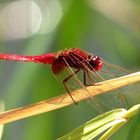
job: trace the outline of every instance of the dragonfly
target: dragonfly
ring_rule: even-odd
[[[60,74],[63,70],[68,69],[69,73],[63,80],[63,84],[64,86],[71,98],[74,103],[77,104],[77,103],[72,96],[71,93],[70,89],[68,85],[68,81],[74,77],[74,78],[80,87],[85,90],[82,92],[86,92],[86,95],[90,95],[86,89],[84,87],[88,85],[89,84],[87,81],[88,78],[88,81],[92,81],[92,85],[96,85],[97,78],[98,79],[103,80],[105,79],[101,77],[100,71],[104,71],[105,75],[110,75],[110,73],[108,74],[107,70],[103,70],[104,65],[108,65],[107,66],[108,68],[110,64],[106,63],[100,56],[94,55],[91,54],[78,48],[71,48],[69,49],[65,49],[65,50],[54,53],[49,53],[40,55],[32,56],[21,55],[13,54],[0,54],[0,59],[15,61],[28,62],[41,63],[46,64],[50,64],[53,74],[56,75]],[[117,104],[121,102],[121,104],[126,104],[125,97],[119,93],[115,91],[117,93],[115,94],[110,94],[110,97],[107,97],[110,103],[110,101],[115,102],[110,98],[111,96],[114,100],[116,97],[117,101],[118,99]],[[79,81],[78,80],[77,76],[76,75],[81,71],[83,71],[83,76],[82,74],[83,80],[83,82]],[[95,104],[98,104],[93,97],[92,100]],[[117,66],[113,65],[114,69],[117,69]],[[99,100],[98,102],[102,102],[101,103],[103,102]],[[105,84],[108,86],[111,86],[107,84]],[[103,96],[106,98],[106,95]]]

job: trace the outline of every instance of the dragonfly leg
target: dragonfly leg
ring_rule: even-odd
[[[81,69],[77,69],[77,70],[73,72],[75,73],[73,73],[63,80],[63,84],[65,88],[70,96],[74,103],[75,104],[77,105],[78,104],[74,99],[71,94],[67,86],[67,84],[68,80],[74,76],[74,74],[78,73],[80,70]]]
[[[92,79],[91,78],[88,72],[89,71],[83,70],[84,74],[83,72],[83,77],[84,85],[87,86],[96,85],[96,82]],[[87,79],[86,81],[87,78],[88,76],[88,80],[91,81],[89,82],[93,84],[87,84]]]
[[[84,71],[83,76],[84,85],[87,86],[86,79],[86,71],[84,69],[83,73]]]
[[[83,72],[83,77],[84,85],[87,86],[97,86],[101,85],[101,83],[97,83],[93,78],[92,79],[88,71],[84,69],[83,71],[84,73]],[[86,80],[88,77],[88,81],[89,80],[91,84],[87,84],[87,80]]]

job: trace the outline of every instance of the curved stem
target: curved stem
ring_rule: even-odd
[[[65,95],[58,96],[54,98],[42,101],[31,105],[15,109],[4,112],[0,114],[0,124],[3,124],[14,121],[24,118],[28,117],[42,113],[47,112],[61,108],[69,105],[73,104],[73,102],[68,94],[63,94]],[[95,96],[99,94],[102,94],[109,91],[125,86],[136,82],[140,81],[140,72],[136,72],[136,73],[131,74],[117,78],[97,83],[97,86],[90,86],[86,87],[89,92],[90,92],[90,96]],[[89,96],[85,96],[82,94],[80,93],[83,92],[79,89],[72,92],[71,94],[74,98],[76,102],[79,102],[84,99],[89,98]],[[112,86],[106,86],[106,82],[108,83]]]

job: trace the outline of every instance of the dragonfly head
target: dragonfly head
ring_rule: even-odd
[[[92,70],[93,69],[97,71],[101,70],[103,65],[103,63],[100,57],[95,55],[96,56],[89,56],[90,58],[89,59],[90,69]],[[92,67],[92,68],[91,69],[91,67]]]

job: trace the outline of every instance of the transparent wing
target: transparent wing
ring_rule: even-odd
[[[127,104],[124,96],[118,90],[114,89],[114,91],[105,93],[101,95],[95,96],[97,97],[92,97],[90,96],[90,92],[88,91],[87,90],[84,84],[83,84],[85,80],[87,85],[95,85],[96,87],[96,83],[102,81],[106,79],[106,80],[108,79],[117,77],[112,72],[108,71],[106,71],[108,69],[105,68],[109,68],[109,66],[105,64],[103,69],[98,74],[96,71],[92,71],[88,69],[84,62],[78,62],[85,68],[84,71],[85,73],[82,72],[82,71],[76,74],[73,74],[73,78],[75,79],[75,82],[74,81],[68,84],[68,89],[71,84],[72,87],[73,83],[74,83],[76,82],[82,90],[82,92],[84,95],[90,97],[86,100],[99,112],[101,112],[116,108],[118,108],[122,107],[127,108]],[[67,61],[65,60],[66,64],[67,62],[69,74],[74,72],[70,66],[69,65]],[[106,86],[110,86],[109,83],[106,83]],[[114,66],[113,68],[116,70],[116,69]],[[70,82],[72,79],[68,81]],[[107,72],[105,74],[105,71]],[[105,77],[105,78],[102,77],[106,76]],[[70,89],[72,89],[71,87]]]
[[[139,93],[140,91],[139,82],[137,83],[126,86],[122,88],[116,89],[113,90],[115,91],[108,92],[104,94],[97,96],[96,96],[101,102],[101,103],[105,104],[106,107],[109,108],[107,107],[116,108],[120,107],[127,108],[128,108],[127,95],[129,95],[135,93]],[[98,72],[95,73],[91,72],[90,71],[91,76],[94,80],[94,82],[96,78],[98,82],[101,80],[106,80],[122,76],[124,76],[124,75],[132,73],[132,72],[129,71],[123,68],[113,64],[107,63],[107,62],[103,60],[104,64],[102,70]],[[106,86],[112,86],[108,84],[110,83],[106,83]]]
[[[71,68],[68,62],[64,59],[65,62],[67,66],[61,73],[65,74],[64,75],[61,82],[70,76],[72,78],[70,78],[68,79],[66,85],[69,93],[71,93],[73,90],[81,88],[81,94],[83,94],[83,96],[89,97],[87,101],[89,103],[99,112],[101,113],[101,112],[116,108],[122,108],[120,107],[127,108],[127,103],[124,95],[124,90],[118,90],[114,88],[114,91],[109,92],[98,95],[96,97],[92,97],[91,98],[90,93],[86,88],[84,84],[84,82],[85,80],[87,85],[92,85],[96,86],[96,83],[102,81],[110,79],[117,77],[122,76],[129,73],[128,71],[122,68],[115,65],[110,64],[104,61],[104,65],[102,70],[98,72],[89,70],[87,66],[86,66],[84,62],[79,62],[84,68],[83,72],[82,70],[78,71],[78,73],[75,73],[76,69]],[[110,84],[106,82],[106,86],[110,87],[111,86]],[[69,75],[73,75],[71,76]]]
[[[126,69],[113,64],[111,64],[103,60],[104,64],[103,68],[99,73],[100,75],[106,79],[109,79],[118,77],[126,75],[132,73],[132,72]],[[123,102],[123,106],[121,107],[126,107],[124,108],[128,107],[127,96],[128,95],[135,93],[139,93],[140,91],[140,87],[139,85],[140,83],[139,82],[132,84],[115,90],[113,91],[116,92],[117,92],[120,97],[121,94],[121,98]],[[126,101],[123,101],[124,100]]]
[[[67,66],[64,70],[67,71],[68,75],[67,73],[68,76],[71,75],[73,76],[67,81],[67,88],[69,91],[67,92],[71,92],[73,90],[79,88],[77,89],[81,88],[81,94],[84,94],[82,95],[90,98],[86,99],[87,102],[94,107],[94,109],[100,113],[103,112],[102,106],[100,104],[95,98],[90,96],[90,93],[86,88],[82,81],[83,81],[83,74],[84,74],[82,70],[79,70],[78,73],[75,73],[75,70],[70,67],[69,64],[65,59],[64,57],[64,60]]]

